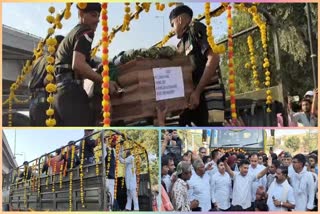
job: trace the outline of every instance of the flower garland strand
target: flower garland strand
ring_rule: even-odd
[[[232,36],[233,32],[232,27],[232,20],[231,11],[232,7],[229,5],[227,8],[227,15],[228,35],[228,57],[229,77],[229,87],[230,101],[231,117],[233,122],[235,123],[237,120],[236,100],[235,95],[235,74],[234,67],[233,54],[234,56],[233,47],[233,40]]]
[[[155,3],[156,5],[156,10],[161,11],[163,11],[165,8],[165,4],[159,3]]]
[[[59,178],[59,186],[60,190],[61,190],[63,186],[62,187],[63,181],[63,168],[64,164],[62,164],[60,165]]]
[[[73,171],[74,156],[75,152],[75,147],[76,146],[72,145],[71,154],[70,168],[69,183],[69,211],[72,211],[73,206],[72,205],[72,199],[73,191],[72,187]]]
[[[116,146],[115,164],[115,178],[114,193],[114,199],[117,199],[117,193],[118,179],[118,175],[119,159],[119,155],[122,155],[120,154],[119,154],[120,146],[118,143]]]
[[[85,208],[84,201],[84,196],[83,179],[84,175],[83,171],[84,161],[84,156],[85,144],[85,140],[83,140],[81,144],[81,153],[80,170],[80,196],[81,200],[82,208]]]
[[[124,3],[125,5],[125,10],[124,8],[125,14],[123,20],[123,22],[121,30],[122,32],[131,30],[129,29],[129,25],[131,17],[130,12],[131,11],[130,7],[130,3]]]
[[[109,66],[108,57],[109,59],[108,50],[109,43],[108,32],[108,20],[107,11],[108,3],[103,3],[102,6],[102,55],[103,73],[102,71],[103,80],[102,89],[103,99],[102,103],[103,111],[103,121],[104,127],[109,127],[110,125],[110,104],[109,87],[109,83],[110,79],[109,74]]]
[[[56,163],[58,162],[54,161],[54,165],[52,179],[52,192],[55,192],[55,181],[56,167],[57,169]]]
[[[207,30],[207,38],[208,42],[213,52],[217,54],[220,54],[225,52],[225,46],[221,44],[222,45],[217,45],[214,40],[213,33],[212,34],[213,29],[211,25],[210,7],[210,2],[206,3],[205,4],[205,19]]]
[[[247,39],[248,49],[249,47],[250,61],[250,65],[248,62],[248,66],[246,63],[246,68],[251,67],[253,74],[253,83],[255,87],[255,90],[259,90],[260,89],[259,86],[260,83],[258,77],[258,73],[256,64],[256,60],[254,50],[253,39],[250,34]]]
[[[45,88],[47,93],[49,94],[47,101],[49,103],[49,107],[46,111],[46,115],[49,117],[46,120],[46,124],[48,127],[52,127],[56,125],[56,121],[54,118],[53,100],[53,95],[56,91],[57,87],[54,83],[54,63],[55,59],[54,55],[56,51],[55,46],[57,45],[57,41],[52,35],[54,31],[51,30],[55,28],[49,28],[48,33],[52,33],[50,37],[46,40],[46,44],[48,48],[48,51],[49,55],[46,59],[47,63],[46,69],[47,73],[46,78],[47,82],[48,82]],[[47,16],[47,20],[50,24],[54,23],[57,28],[61,27],[60,16],[61,15],[57,14],[57,17],[54,19],[53,15],[52,15]],[[52,14],[55,12],[55,8],[50,6],[49,11]]]
[[[267,108],[267,113],[269,113],[273,110],[271,110],[272,98],[272,94],[270,88],[271,84],[271,80],[270,76],[271,74],[269,70],[270,65],[268,57],[267,42],[267,29],[266,22],[262,20],[259,14],[258,15],[257,7],[254,5],[248,9],[248,11],[253,17],[253,21],[256,23],[260,30],[262,46],[263,48],[263,55],[264,59],[263,62],[263,66],[265,74],[265,86],[267,87],[266,94],[266,103],[268,107]]]

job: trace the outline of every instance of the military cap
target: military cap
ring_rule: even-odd
[[[101,4],[99,3],[87,3],[86,7],[84,9],[80,9],[77,3],[77,7],[80,11],[81,10],[85,12],[96,11],[99,13],[101,12]]]
[[[191,8],[185,5],[180,5],[178,6],[172,10],[169,16],[170,21],[180,15],[184,13],[188,14],[192,19],[193,15],[193,12]]]

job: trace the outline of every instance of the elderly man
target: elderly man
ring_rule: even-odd
[[[211,209],[210,190],[210,177],[208,173],[202,160],[198,159],[193,162],[194,171],[195,173],[190,177],[192,178],[188,181],[189,187],[188,193],[189,195],[189,199],[190,201],[194,200],[194,199],[199,201],[199,208],[203,211],[208,211]]]
[[[232,199],[232,211],[239,211],[246,210],[248,211],[253,210],[251,202],[253,197],[252,194],[252,183],[261,178],[268,172],[268,168],[270,167],[272,163],[272,159],[270,157],[268,160],[268,167],[266,167],[256,175],[254,175],[248,172],[249,170],[249,166],[250,162],[247,160],[242,160],[240,163],[240,172],[233,172],[227,163],[227,158],[224,162],[226,169],[226,170],[230,176],[233,180],[234,181]]]
[[[288,211],[288,209],[294,209],[295,205],[295,200],[292,187],[289,184],[287,180],[288,174],[288,167],[283,166],[278,168],[277,167],[276,172],[275,179],[270,186],[269,190],[268,191],[268,197],[267,204],[269,208],[269,211]]]
[[[188,195],[188,185],[187,181],[190,180],[190,179],[192,175],[192,171],[191,164],[185,161],[181,161],[177,166],[177,169],[175,174],[177,177],[177,179],[173,185],[172,190],[171,196],[172,204],[174,208],[175,211],[186,212],[191,211],[192,208],[197,207],[198,207],[199,203],[196,199],[190,202]]]
[[[306,157],[302,154],[298,154],[293,157],[293,158],[292,162],[295,173],[294,172],[291,178],[291,182],[290,182],[293,188],[294,197],[296,202],[295,211],[310,211],[312,210],[314,206],[315,186],[313,178],[312,173],[307,171],[305,166],[306,162]]]

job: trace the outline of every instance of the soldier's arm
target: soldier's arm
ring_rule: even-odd
[[[207,62],[202,76],[196,88],[197,92],[200,94],[209,83],[211,83],[213,77],[216,76],[216,71],[219,65],[219,55],[214,53],[213,52],[207,40],[206,26],[204,24],[200,23],[195,23],[194,30],[195,37],[201,49],[202,54],[207,56]]]
[[[219,55],[213,53],[213,52],[210,47],[210,49],[208,49],[206,53],[207,55],[207,62],[205,67],[204,72],[196,88],[197,92],[200,94],[204,89],[211,81],[212,77],[216,74],[216,70],[219,64]]]
[[[79,35],[76,41],[73,51],[72,68],[76,74],[80,76],[85,79],[86,78],[91,80],[97,83],[102,83],[102,76],[99,74],[93,71],[89,64],[88,64],[86,60],[89,55],[90,55],[92,40],[93,42],[94,32],[92,31],[87,31],[89,32],[85,32],[81,35]]]

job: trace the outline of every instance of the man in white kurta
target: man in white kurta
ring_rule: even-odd
[[[130,152],[128,149],[126,152],[126,158],[122,157],[123,150],[123,146],[121,146],[120,155],[119,154],[119,159],[121,163],[125,164],[125,182],[127,190],[127,197],[126,210],[131,210],[132,204],[132,200],[134,204],[134,210],[137,211],[139,210],[139,206],[137,192],[137,186],[135,168],[135,161],[134,157]]]
[[[291,186],[292,184],[295,200],[296,202],[295,211],[310,211],[312,210],[314,206],[315,189],[315,184],[313,178],[312,173],[307,171],[305,167],[306,159],[304,155],[302,154],[298,154],[293,157],[293,159],[292,164],[295,171],[291,178]]]
[[[251,174],[254,176],[255,176],[265,168],[263,165],[258,164],[258,155],[256,154],[252,154],[250,158],[249,174]],[[259,186],[263,186],[265,190],[267,185],[267,180],[266,175],[261,178],[257,180],[253,181],[252,186],[252,197],[251,202],[254,202],[256,198],[256,193]]]
[[[197,200],[199,201],[199,208],[200,206],[202,212],[205,212],[210,210],[211,209],[210,190],[210,177],[208,173],[209,172],[205,172],[205,167],[202,161],[203,160],[197,159],[199,160],[194,161],[193,166],[195,171],[194,172],[191,177],[191,178],[188,182],[189,188],[188,192],[189,198],[190,201]]]
[[[288,168],[283,166],[276,169],[275,179],[271,184],[268,191],[268,195],[267,204],[270,212],[271,211],[288,211],[288,209],[292,210],[295,206],[295,200],[293,192],[293,188],[290,185],[287,180],[288,172]]]
[[[232,188],[231,179],[228,173],[225,172],[224,162],[220,160],[218,160],[218,172],[211,176],[210,184],[211,196],[211,200],[215,208],[219,210],[227,211],[230,207],[231,206],[230,201],[231,196],[232,192]]]

